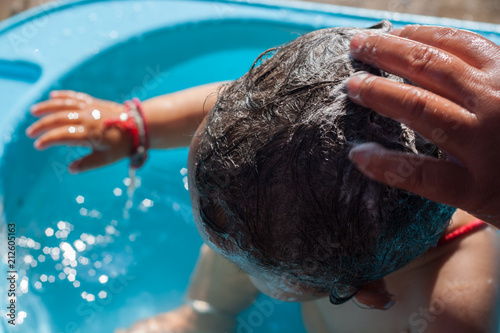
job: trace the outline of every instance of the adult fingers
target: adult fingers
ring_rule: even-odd
[[[353,101],[369,108],[381,114],[403,123],[416,131],[426,138],[447,151],[459,159],[463,158],[464,148],[469,139],[463,131],[477,122],[476,116],[444,98],[423,89],[376,76],[365,74],[360,74],[351,78],[348,83],[348,94]]]
[[[436,47],[455,55],[467,63],[479,69],[489,66],[494,63],[495,53],[498,57],[499,46],[485,38],[473,32],[447,27],[424,26],[416,25],[410,25],[400,29],[394,30],[391,34]]]
[[[439,160],[423,156],[400,153],[388,150],[377,144],[373,143],[366,143],[355,147],[349,152],[349,157],[361,172],[372,179],[404,190],[418,194],[431,200],[457,207],[461,206],[472,181],[467,171],[463,168],[452,162],[443,160]]]
[[[457,57],[447,52],[431,46],[418,42],[387,34],[360,33],[351,40],[351,53],[354,58],[397,75],[402,76],[423,87],[461,105],[465,104],[468,97],[476,94],[476,82],[483,77],[483,72],[469,65]]]
[[[69,167],[69,171],[74,174],[94,169],[114,162],[114,161],[109,154],[109,152],[104,152],[94,151],[94,152],[82,158],[71,163]]]
[[[67,125],[75,125],[80,123],[80,115],[76,112],[58,112],[46,116],[42,118],[27,128],[26,133],[30,138],[34,138],[47,131],[55,128]]]
[[[35,116],[41,116],[50,113],[60,111],[65,111],[82,109],[87,105],[79,101],[72,99],[64,98],[66,99],[54,99],[38,103],[31,107],[31,113]]]
[[[41,136],[36,140],[34,144],[36,149],[42,150],[46,149],[52,146],[58,145],[79,146],[89,146],[87,138],[87,134],[83,126],[77,126],[65,126],[56,128],[49,131]]]

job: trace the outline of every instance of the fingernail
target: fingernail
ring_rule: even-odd
[[[352,148],[349,153],[348,156],[351,161],[352,162],[359,168],[364,169],[367,167],[370,161],[371,156],[371,152],[364,150],[366,149],[360,148],[359,147]]]
[[[351,54],[355,55],[360,54],[364,46],[365,42],[365,41],[370,35],[370,34],[366,32],[362,32],[357,34],[352,38],[350,46]]]
[[[395,300],[391,294],[390,296],[391,297],[390,299],[383,307],[384,310],[388,310],[390,308],[395,304]]]
[[[349,80],[347,83],[348,95],[348,97],[355,101],[355,102],[362,103],[362,101],[360,97],[361,85],[361,84],[366,78],[370,76],[367,72],[356,72]]]
[[[352,298],[353,302],[359,307],[363,309],[371,310],[372,309],[376,309],[376,307],[372,304],[366,304],[358,300],[355,295],[355,297]]]
[[[34,143],[34,147],[38,150],[42,150],[42,143],[38,140],[37,139]]]
[[[396,36],[400,36],[401,32],[402,34],[403,28],[399,28],[399,29],[394,30],[391,32],[389,33],[392,35]]]
[[[78,161],[76,161],[70,164],[68,169],[70,174],[76,174],[80,172],[79,168],[80,166],[80,162]]]
[[[376,143],[371,142],[367,143],[360,144],[356,146],[349,151],[348,158],[359,168],[364,170],[369,164],[371,159],[374,154],[381,153],[379,152],[385,148]]]

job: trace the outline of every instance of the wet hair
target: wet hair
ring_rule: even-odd
[[[355,144],[375,142],[387,148],[412,154],[442,158],[442,151],[410,129],[399,123],[353,103],[347,98],[345,83],[355,72],[362,71],[399,81],[403,79],[354,60],[349,55],[350,38],[365,29],[351,28],[329,28],[308,33],[281,47],[264,52],[244,76],[222,89],[200,136],[199,147],[195,156],[194,183],[198,192],[201,219],[215,245],[228,255],[238,253],[254,264],[279,276],[323,290],[332,290],[332,302],[338,304],[351,297],[361,285],[378,279],[402,267],[435,244],[448,224],[454,209],[407,192],[368,179],[357,170],[348,158],[349,151]],[[393,28],[389,22],[384,21],[368,29],[388,32]]]

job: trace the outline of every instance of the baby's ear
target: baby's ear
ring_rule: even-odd
[[[388,292],[386,288],[386,284],[383,278],[368,283],[360,287],[354,298],[355,303],[359,305],[364,308],[386,310],[388,309],[395,303],[394,296]]]
[[[383,20],[368,28],[369,29],[373,29],[380,30],[383,32],[390,32],[393,30],[393,26],[391,22],[387,20]]]

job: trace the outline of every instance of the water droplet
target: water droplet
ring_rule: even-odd
[[[106,275],[101,275],[99,278],[99,282],[102,284],[104,284],[108,282],[108,276]]]
[[[95,120],[99,120],[101,117],[101,112],[99,110],[95,109],[94,109],[91,114],[92,114],[92,115]]]
[[[26,277],[24,277],[20,283],[20,289],[23,293],[27,293],[28,292],[28,288],[29,284],[28,283],[29,279]]]
[[[26,255],[24,258],[24,262],[27,264],[29,264],[33,261],[33,257],[30,255]]]
[[[79,239],[77,240],[73,243],[77,251],[81,252],[85,250],[86,248],[86,244],[81,240]]]
[[[111,225],[109,225],[105,227],[105,229],[106,233],[111,235],[116,233],[116,229]]]
[[[110,255],[106,255],[103,259],[104,264],[108,264],[112,261],[113,257]]]
[[[95,237],[92,235],[88,235],[88,236],[86,240],[87,244],[92,245],[95,243]]]
[[[35,244],[35,241],[32,239],[28,239],[27,242],[27,246],[31,248],[34,248]]]

